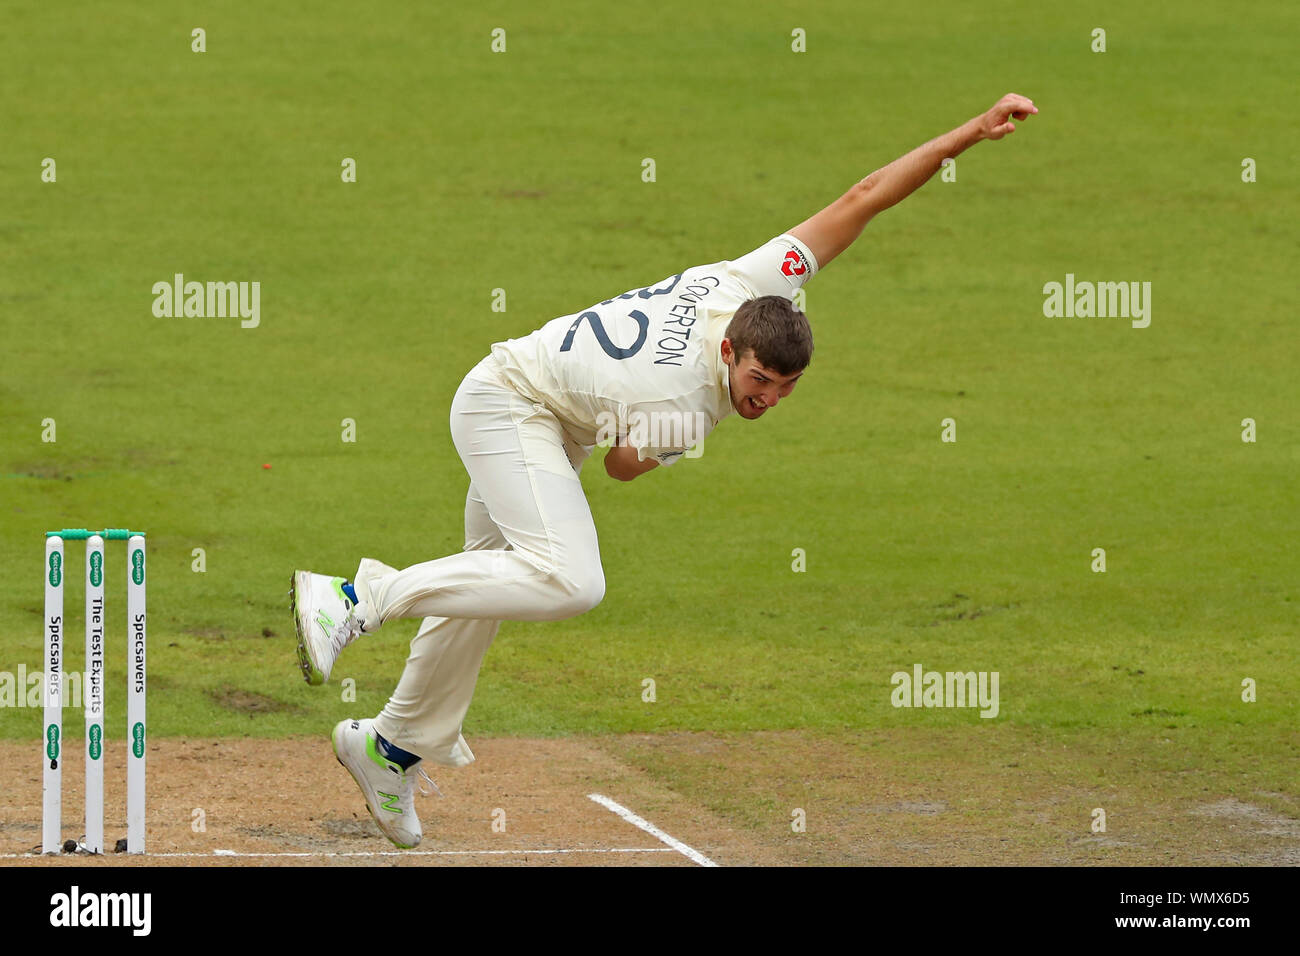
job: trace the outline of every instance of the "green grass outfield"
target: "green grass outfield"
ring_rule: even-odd
[[[41,666],[41,533],[60,526],[130,526],[150,533],[150,733],[163,736],[324,734],[339,717],[377,712],[397,680],[415,621],[350,648],[335,673],[356,679],[356,703],[300,681],[285,591],[295,566],[350,575],[363,554],[401,566],[459,549],[465,476],[447,433],[448,404],[463,374],[496,342],[684,267],[742,255],[827,204],[858,178],[1017,90],[1043,110],[1009,139],[962,155],[955,184],[936,181],[871,224],[861,240],[807,287],[817,355],[794,397],[759,422],[725,421],[699,458],[625,485],[608,480],[594,457],[584,477],[602,541],[608,597],[593,613],[559,623],[506,625],[486,661],[466,736],[806,729],[823,733],[968,725],[971,744],[1008,728],[1146,742],[1179,730],[1192,770],[1229,758],[1266,790],[1295,786],[1300,592],[1300,336],[1294,327],[1300,137],[1293,101],[1294,7],[1269,0],[1225,16],[1219,3],[1101,4],[1090,10],[945,1],[871,11],[859,4],[665,3],[640,11],[612,4],[369,11],[355,4],[108,7],[25,5],[6,14],[0,221],[0,516],[0,672]],[[1001,673],[1001,714],[892,708],[889,675],[913,666]],[[180,272],[195,280],[261,281],[261,322],[153,317],[151,286]],[[1077,279],[1152,282],[1152,323],[1043,317],[1043,283]],[[110,543],[108,730],[124,722],[122,545]],[[79,662],[80,543],[68,547],[69,659]],[[39,737],[37,711],[2,708],[0,738]],[[489,52],[492,28],[507,29],[507,53]],[[358,161],[358,183],[339,181],[343,157]],[[943,418],[957,419],[958,442],[938,440]],[[207,29],[207,53],[190,52],[193,27]],[[1107,29],[1107,53],[1090,52],[1093,28]],[[1258,162],[1258,183],[1241,182],[1242,158]],[[790,52],[792,29],[807,30],[807,53]],[[39,181],[44,157],[56,159],[57,183]],[[657,182],[641,182],[642,158],[656,159]],[[1240,440],[1244,417],[1257,420],[1258,442]],[[1244,678],[1258,681],[1258,702],[1240,700]],[[1097,547],[1107,549],[1107,573],[1089,570]],[[356,443],[340,441],[343,418],[356,420]],[[791,571],[793,548],[806,549],[807,572]],[[657,703],[641,701],[643,679],[657,681]],[[506,289],[508,312],[491,311],[495,288]],[[45,418],[56,420],[57,442],[41,442]]]

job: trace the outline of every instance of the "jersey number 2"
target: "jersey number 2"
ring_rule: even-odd
[[[624,349],[613,344],[605,330],[600,315],[594,311],[587,311],[578,316],[565,335],[559,351],[564,352],[569,351],[572,347],[575,336],[583,321],[589,321],[598,342],[604,352],[612,358],[618,360],[629,358],[637,353],[643,346],[647,338],[649,318],[639,310],[633,310],[629,314],[636,322],[639,330],[637,338],[631,346]]]

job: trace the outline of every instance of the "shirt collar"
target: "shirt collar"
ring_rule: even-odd
[[[712,363],[717,404],[715,411],[715,420],[720,421],[735,411],[731,398],[729,368],[721,355],[720,346],[731,317],[727,316],[713,320],[710,324],[706,337],[706,347]]]

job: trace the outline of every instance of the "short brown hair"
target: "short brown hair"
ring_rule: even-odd
[[[810,326],[805,314],[795,309],[790,300],[778,295],[770,295],[747,300],[736,311],[725,333],[738,360],[752,350],[756,362],[783,375],[791,375],[804,369],[810,364],[813,350],[813,340]]]

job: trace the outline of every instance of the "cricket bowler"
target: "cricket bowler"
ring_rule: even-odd
[[[814,343],[808,319],[790,303],[794,293],[854,242],[871,219],[917,190],[950,159],[982,140],[1000,140],[1037,109],[1029,98],[1009,93],[987,111],[868,175],[817,214],[738,259],[701,265],[554,320],[523,338],[499,342],[463,379],[450,407],[451,438],[468,474],[464,551],[399,570],[364,557],[352,579],[296,570],[290,591],[301,671],[311,685],[325,683],[342,648],[394,619],[422,619],[399,682],[384,709],[372,719],[345,719],[332,730],[334,753],[355,779],[379,828],[399,848],[415,847],[423,836],[413,797],[421,760],[456,768],[475,759],[461,732],[483,658],[503,620],[548,621],[578,615],[596,606],[606,593],[597,534],[579,477],[583,463],[604,437],[615,440],[603,459],[607,475],[624,482],[675,463],[727,416],[757,421],[792,394],[810,364]]]

